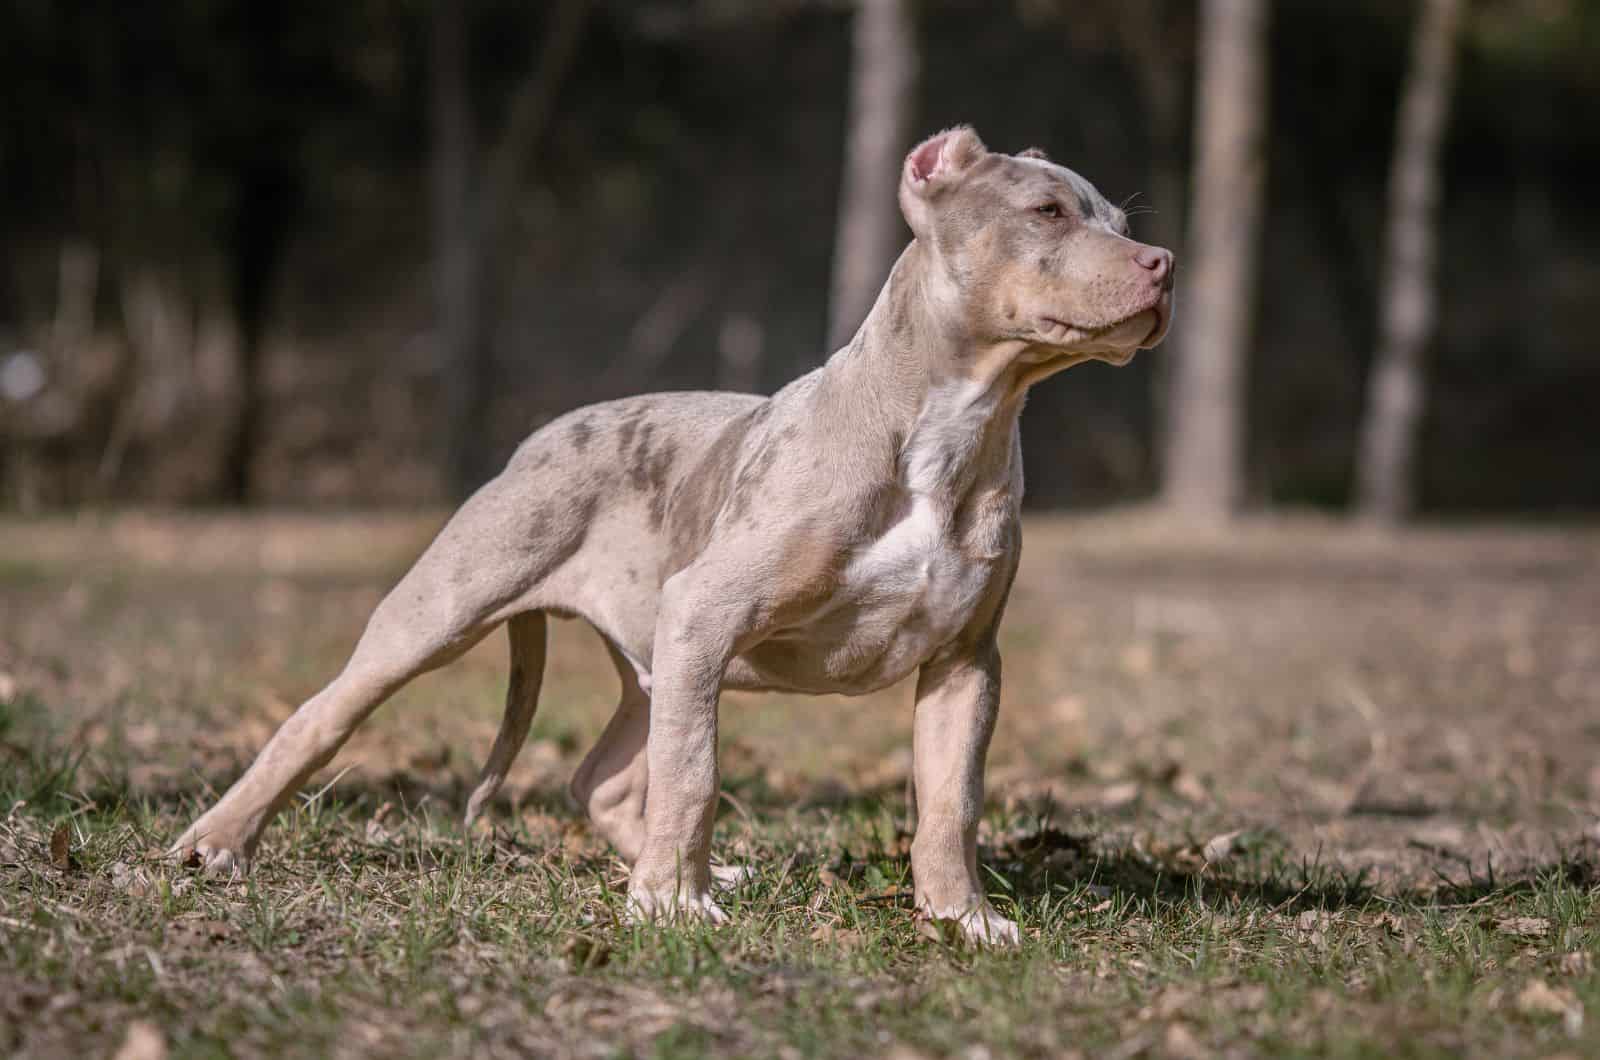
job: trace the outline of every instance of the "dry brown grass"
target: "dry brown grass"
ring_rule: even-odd
[[[1020,910],[1029,939],[1020,955],[966,954],[918,934],[906,908],[905,837],[896,831],[909,728],[907,689],[857,700],[730,696],[724,710],[723,769],[730,796],[718,850],[755,863],[759,877],[734,899],[742,922],[720,932],[628,928],[613,922],[622,872],[565,807],[560,787],[611,707],[612,677],[592,633],[558,626],[540,716],[487,834],[465,837],[454,823],[467,784],[492,739],[505,678],[499,637],[398,695],[339,759],[340,780],[274,828],[250,886],[206,885],[146,859],[342,661],[370,609],[438,524],[438,518],[126,515],[0,525],[0,1049],[51,1055],[114,1050],[142,1018],[175,1053],[858,1055],[886,1051],[1196,1055],[1219,1052],[1536,1054],[1593,1048],[1596,824],[1600,806],[1600,534],[1587,529],[1437,529],[1378,539],[1312,519],[1251,522],[1223,533],[1183,533],[1144,515],[1032,519],[1004,639],[1007,682],[983,838],[997,896]]]

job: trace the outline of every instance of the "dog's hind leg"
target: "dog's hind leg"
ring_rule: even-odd
[[[604,732],[574,774],[569,790],[596,830],[615,848],[626,863],[632,865],[643,845],[645,833],[644,805],[648,784],[646,746],[649,723],[650,699],[633,664],[608,640],[607,646],[622,688],[620,701]],[[714,863],[711,870],[714,881],[721,886],[734,886],[748,877],[751,871],[743,865]]]
[[[594,828],[615,847],[622,859],[631,866],[644,842],[644,810],[648,776],[646,747],[649,725],[650,699],[633,664],[608,639],[607,648],[621,684],[620,702],[604,731],[575,773],[569,789],[574,799],[585,812]]]
[[[546,658],[547,628],[546,616],[541,610],[511,617],[506,624],[510,651],[510,670],[504,715],[496,740],[483,768],[480,778],[469,798],[464,822],[470,826],[501,787],[511,765],[524,743],[535,716]]]
[[[357,726],[380,704],[414,676],[450,661],[488,631],[474,628],[466,637],[420,636],[394,623],[384,604],[379,607],[344,671],[285,721],[245,773],[220,800],[182,835],[172,849],[186,858],[195,857],[210,874],[237,875],[245,873],[265,826],[307,780],[328,762]]]
[[[242,777],[177,840],[172,852],[187,859],[195,856],[209,873],[244,873],[268,822],[315,772],[329,762],[351,733],[377,706],[414,677],[454,660],[510,615],[529,610],[532,589],[574,548],[583,531],[584,502],[566,496],[554,504],[574,506],[571,512],[527,503],[503,477],[483,489],[467,502],[374,613],[343,672],[286,720]]]
[[[174,853],[196,858],[210,874],[237,875],[246,872],[264,828],[306,780],[328,763],[353,731],[379,705],[413,677],[453,660],[489,631],[483,617],[461,629],[430,628],[425,631],[414,628],[415,619],[402,620],[393,601],[407,590],[408,577],[376,610],[343,673],[300,707],[276,732],[246,772],[209,811],[197,820],[174,845]]]

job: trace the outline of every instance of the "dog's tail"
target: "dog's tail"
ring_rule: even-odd
[[[534,611],[512,617],[507,623],[511,664],[504,716],[494,744],[486,761],[479,780],[469,798],[464,822],[470,827],[501,787],[512,763],[525,742],[535,715],[545,665],[547,621],[543,611]]]

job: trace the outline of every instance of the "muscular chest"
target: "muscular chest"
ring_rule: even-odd
[[[1014,441],[1009,422],[996,423],[992,396],[978,388],[957,386],[933,392],[899,459],[899,475],[907,498],[894,519],[856,551],[844,573],[845,596],[861,606],[880,610],[908,637],[948,638],[965,626],[993,580],[1015,535],[1017,475],[1013,473]]]
[[[994,431],[989,409],[957,401],[951,409],[935,409],[920,422],[900,455],[896,502],[845,551],[830,597],[818,608],[751,651],[746,659],[764,686],[853,693],[881,687],[899,680],[967,629],[981,609],[1005,589],[1016,544],[1020,470],[1014,463],[1015,440],[1011,430]]]
[[[903,517],[857,551],[843,572],[841,601],[907,635],[946,639],[964,627],[992,580],[1004,550],[995,547],[1005,536],[1007,511],[999,505],[978,505],[963,511],[944,510],[928,497],[914,496]]]

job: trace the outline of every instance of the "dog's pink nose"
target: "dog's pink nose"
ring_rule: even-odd
[[[1142,246],[1134,255],[1135,262],[1141,267],[1150,271],[1152,283],[1164,286],[1170,282],[1172,271],[1173,254],[1164,248],[1149,246]]]

